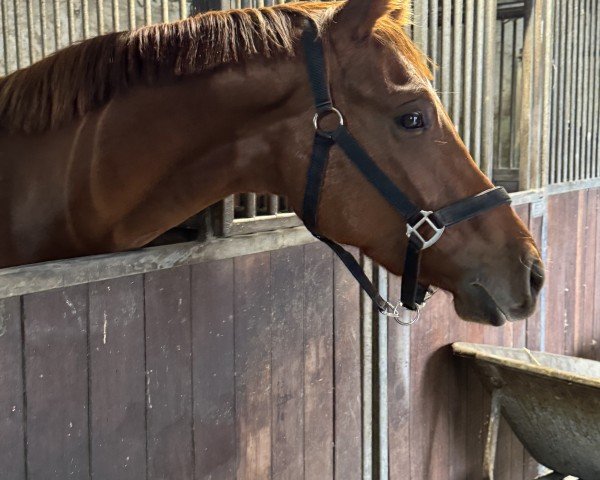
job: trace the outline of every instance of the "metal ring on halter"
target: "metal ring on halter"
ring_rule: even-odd
[[[327,138],[331,138],[331,135],[340,127],[344,125],[344,121],[342,113],[334,107],[330,107],[330,108],[319,112],[314,115],[313,120],[313,125],[315,129],[318,134]],[[320,120],[330,114],[335,114],[338,119],[338,125],[335,129],[331,130],[324,130],[320,128],[319,124]]]
[[[386,301],[386,305],[387,311],[381,312],[384,315],[389,318],[393,318],[397,323],[403,326],[408,326],[412,325],[418,321],[420,317],[420,311],[424,305],[418,305],[415,313],[413,317],[408,321],[402,320],[404,313],[399,311],[400,308],[404,308],[401,302],[394,306],[388,301]]]

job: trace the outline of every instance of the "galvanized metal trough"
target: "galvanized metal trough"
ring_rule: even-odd
[[[486,387],[492,394],[492,405],[484,461],[484,478],[492,480],[499,422],[501,413],[522,443],[535,460],[554,471],[545,479],[562,479],[567,476],[574,476],[582,480],[600,480],[600,362],[579,358],[533,351],[523,348],[511,348],[458,342],[453,344],[454,353],[472,360]]]

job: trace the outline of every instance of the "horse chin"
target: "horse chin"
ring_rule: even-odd
[[[512,318],[506,314],[489,293],[482,287],[478,285],[472,285],[463,291],[454,295],[454,306],[457,313],[463,320],[489,325],[498,326],[502,326],[509,320],[516,320],[517,318]]]

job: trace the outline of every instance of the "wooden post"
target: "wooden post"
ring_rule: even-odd
[[[523,53],[522,98],[520,132],[520,189],[525,190],[541,187],[547,183],[549,156],[551,88],[551,60],[553,42],[552,19],[553,8],[551,2],[543,2],[539,0],[527,0],[525,6],[525,27]]]

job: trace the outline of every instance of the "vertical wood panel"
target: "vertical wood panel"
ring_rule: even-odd
[[[261,479],[270,477],[272,460],[271,455],[271,366],[270,362],[271,348],[271,327],[270,262],[268,252],[234,259],[235,274],[235,351],[236,403],[237,478]]]
[[[25,478],[25,443],[23,395],[24,391],[23,378],[22,349],[20,297],[7,298],[0,301],[0,463],[3,476],[8,479],[20,480]]]
[[[141,276],[120,278],[90,285],[89,305],[90,391],[90,424],[91,472],[94,478],[113,478],[137,480],[146,476],[145,394],[144,316],[143,281]]]
[[[333,260],[331,251],[323,244],[311,244],[304,247],[305,257],[304,289],[306,297],[304,319],[305,329],[304,404],[304,471],[306,480],[319,480],[323,478],[333,478],[334,463],[333,454],[334,437],[333,350]]]
[[[411,327],[411,378],[410,383],[411,395],[410,400],[411,404],[410,421],[411,440],[410,447],[411,478],[423,478],[440,480],[446,477],[449,463],[449,448],[447,440],[449,436],[449,427],[447,414],[449,370],[452,354],[448,347],[448,331],[446,326],[447,312],[451,305],[450,295],[439,291],[428,303],[419,321]]]
[[[149,479],[161,479],[165,478],[190,479],[193,475],[191,357],[190,278],[190,271],[187,266],[150,273],[145,275],[146,348],[147,401],[147,470]]]
[[[304,429],[303,386],[304,356],[304,290],[302,286],[304,278],[304,251],[302,246],[276,250],[271,254],[272,332],[272,376],[271,380],[272,402],[272,479],[290,479],[303,477],[304,457],[303,449],[304,445],[303,433]]]
[[[27,404],[27,460],[28,480],[44,480],[85,479],[89,477],[88,424],[88,362],[87,333],[88,285],[24,296],[23,305],[25,343]]]
[[[359,289],[354,279],[341,262],[336,257],[334,265],[334,335],[335,341],[334,354],[335,376],[335,479],[340,480],[349,480],[361,478],[362,465],[361,458],[361,381],[360,377],[361,367],[360,334],[360,296]],[[352,253],[356,255],[356,249],[351,249]]]
[[[193,373],[195,473],[197,479],[235,479],[236,448],[235,443],[235,388],[234,365],[233,307],[234,297],[233,260],[220,260],[195,265],[192,269]]]

